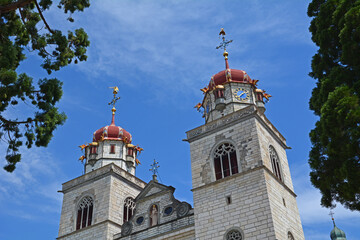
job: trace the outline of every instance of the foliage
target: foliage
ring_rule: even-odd
[[[309,75],[317,80],[316,86],[313,90],[309,108],[320,118],[315,127],[310,133],[310,138],[313,145],[309,155],[309,163],[312,170],[310,174],[312,184],[319,189],[322,195],[321,204],[326,207],[335,207],[335,200],[351,210],[360,210],[360,88],[360,0],[313,0],[308,6],[308,16],[313,17],[310,28],[312,39],[319,48],[312,60],[312,71]]]
[[[31,148],[34,144],[38,146],[47,146],[53,135],[53,131],[66,120],[66,115],[59,112],[55,105],[62,97],[62,82],[55,78],[44,78],[35,83],[32,78],[25,73],[18,73],[19,63],[24,60],[29,52],[37,52],[43,61],[41,66],[49,75],[72,62],[86,61],[86,49],[89,45],[88,36],[82,28],[73,31],[69,31],[65,34],[58,30],[51,29],[43,15],[44,11],[49,10],[53,2],[49,0],[0,0],[0,119],[0,137],[9,146],[6,155],[7,165],[3,168],[10,172],[14,171],[17,162],[21,160],[20,148],[24,141],[27,148]],[[88,0],[61,0],[57,7],[63,10],[65,14],[70,14],[67,20],[73,23],[72,12],[82,11],[90,5]],[[27,118],[18,120],[14,110],[22,105],[30,107],[31,112]]]

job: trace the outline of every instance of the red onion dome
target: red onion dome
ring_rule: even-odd
[[[212,89],[219,85],[223,85],[228,82],[236,82],[253,84],[253,81],[246,72],[242,70],[232,69],[226,69],[212,76],[209,85],[209,89]]]
[[[96,142],[104,140],[117,140],[122,141],[126,143],[131,143],[132,139],[132,138],[131,134],[124,129],[119,126],[114,126],[116,125],[112,123],[111,125],[103,127],[95,131],[93,135],[93,141]]]

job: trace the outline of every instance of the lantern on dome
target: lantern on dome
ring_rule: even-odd
[[[98,146],[98,142],[93,142],[92,143],[91,142],[87,148],[88,152],[89,150],[89,154],[88,163],[93,166],[95,164],[97,156]]]
[[[221,112],[224,110],[226,105],[225,102],[224,86],[222,85],[217,85],[213,91],[215,99],[215,109]]]
[[[135,160],[136,156],[135,157],[136,153],[135,146],[132,144],[126,144],[126,163],[128,167],[130,167],[134,165]]]
[[[263,90],[259,89],[257,89],[255,90],[256,98],[256,104],[259,110],[263,113],[265,110],[265,108],[263,98]]]
[[[135,148],[136,147],[132,144],[128,144],[126,145],[127,149],[127,157],[134,158]]]

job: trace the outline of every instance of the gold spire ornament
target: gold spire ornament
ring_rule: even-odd
[[[108,103],[108,105],[112,105],[113,106],[112,109],[112,120],[111,125],[115,125],[115,114],[116,110],[115,106],[116,102],[120,99],[120,97],[116,97],[117,94],[119,90],[117,86],[113,86],[115,87],[108,87],[113,89],[113,97],[112,101]]]
[[[221,30],[219,34],[220,35],[226,35],[225,30],[224,32],[224,28],[221,28]]]
[[[227,57],[228,53],[226,51],[227,44],[228,45],[234,40],[228,40],[228,42],[225,38],[226,32],[225,34],[224,28],[221,28],[221,30],[219,34],[219,36],[223,36],[221,37],[222,39],[222,41],[219,46],[216,47],[216,49],[222,48],[223,50],[224,48],[224,52],[223,55]]]
[[[331,208],[329,214],[330,215],[332,220],[335,226],[334,215],[334,213]]]
[[[221,28],[221,30],[219,34],[219,36],[222,36],[222,41],[219,46],[216,47],[216,49],[223,48],[221,49],[225,49],[224,50],[223,56],[225,57],[226,69],[229,69],[228,60],[228,52],[226,50],[227,45],[228,45],[234,40],[226,40],[225,38],[226,32],[225,34],[224,28]]]
[[[120,99],[120,97],[116,97],[117,94],[119,90],[117,86],[113,87],[108,87],[113,89],[113,96],[114,94],[112,101],[108,103],[108,105],[112,105],[113,106],[112,111],[113,115],[115,114],[116,110],[115,106],[116,102]]]

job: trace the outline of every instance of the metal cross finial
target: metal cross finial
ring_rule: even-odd
[[[219,34],[220,35],[222,35],[222,41],[219,46],[216,47],[216,49],[222,48],[222,50],[223,48],[225,53],[226,51],[227,44],[228,45],[234,40],[228,40],[228,42],[225,38],[225,34],[226,35],[224,30],[222,27],[221,30]]]
[[[329,213],[329,214],[332,218],[332,220],[335,227],[334,215],[334,211],[333,213],[332,208]]]
[[[117,94],[119,90],[117,86],[113,87],[108,87],[113,89],[113,93],[114,95],[112,101],[108,103],[108,105],[112,105],[114,109],[115,107],[116,102],[120,99],[120,97],[116,97],[116,93]]]
[[[158,173],[158,169],[160,166],[159,167],[158,162],[156,162],[155,158],[153,164],[149,165],[151,166],[151,170],[150,168],[149,171],[153,172],[153,180],[156,181],[157,181],[157,177],[156,179],[157,175],[156,174]]]

